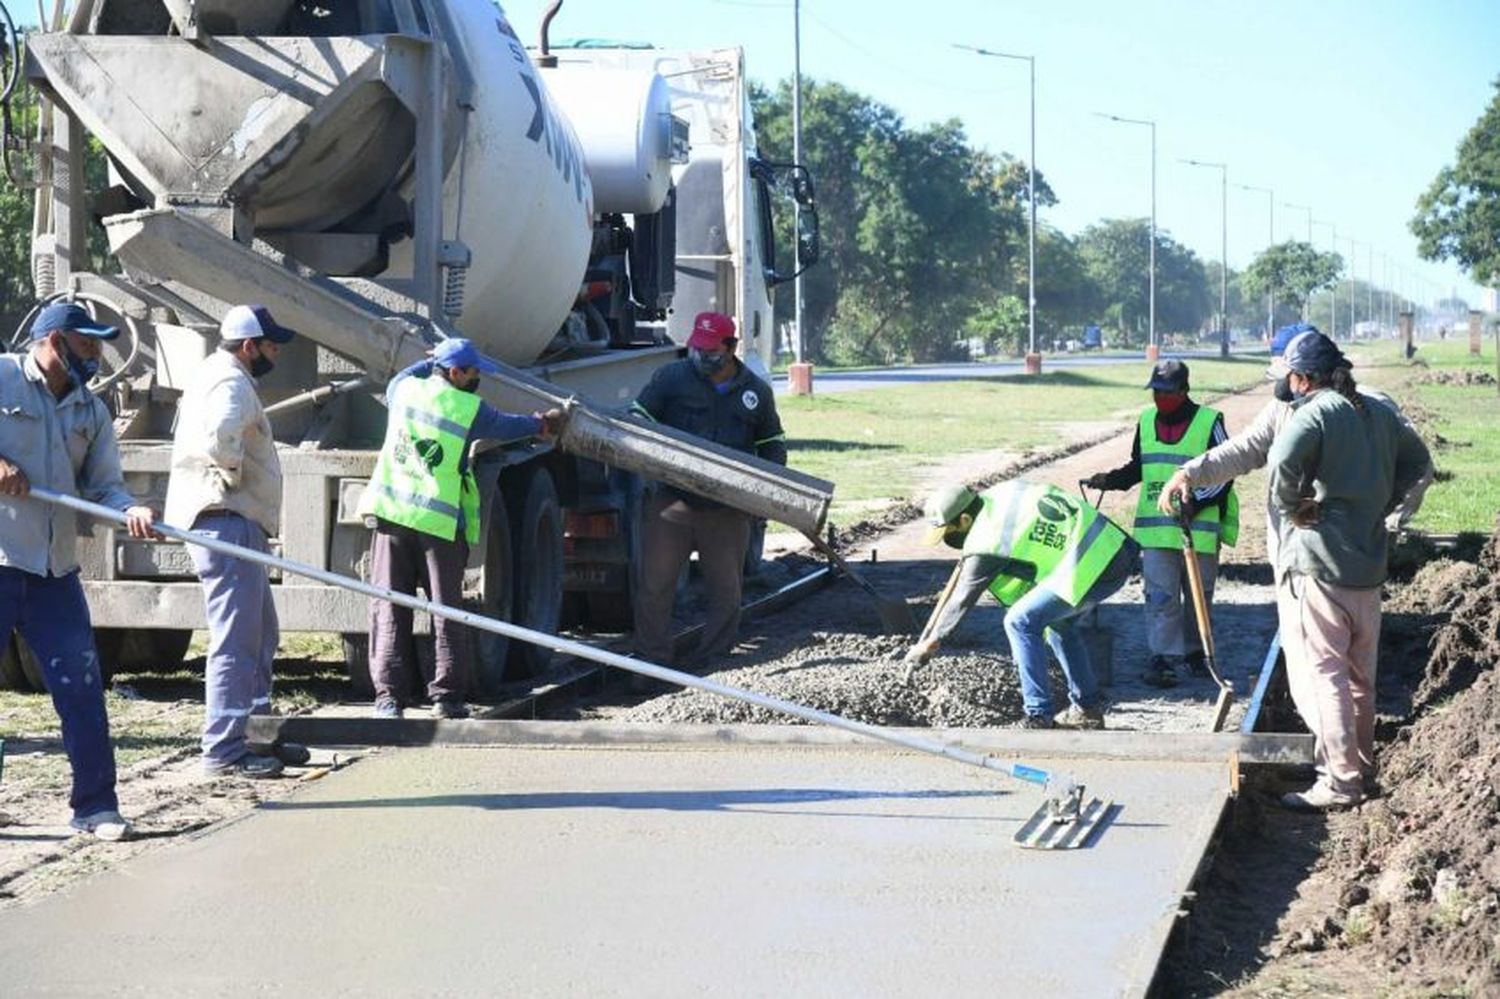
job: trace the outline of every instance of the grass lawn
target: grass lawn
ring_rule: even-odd
[[[1437,469],[1437,480],[1427,493],[1423,508],[1411,526],[1417,530],[1438,534],[1493,531],[1500,506],[1500,385],[1496,385],[1496,348],[1493,339],[1482,342],[1480,356],[1469,355],[1467,334],[1445,341],[1419,341],[1415,364],[1402,359],[1397,342],[1389,341],[1354,346],[1350,351],[1359,364],[1355,377],[1392,395],[1402,404],[1431,449]]]
[[[957,454],[1000,449],[1016,451],[1060,445],[1092,427],[1102,428],[1132,421],[1151,398],[1143,387],[1149,370],[1145,362],[974,380],[778,399],[778,408],[788,435],[791,464],[837,483],[830,522],[845,525],[859,521],[900,500],[909,499],[927,468]],[[1263,379],[1264,357],[1249,356],[1222,360],[1192,360],[1191,367],[1194,396],[1202,400]]]

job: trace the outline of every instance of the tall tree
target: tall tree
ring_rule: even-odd
[[[1456,163],[1442,168],[1426,192],[1418,198],[1416,215],[1409,226],[1418,239],[1418,253],[1427,260],[1455,260],[1481,284],[1500,286],[1500,78],[1496,78],[1496,96],[1458,147]]]
[[[1112,219],[1089,226],[1078,238],[1078,246],[1088,274],[1098,289],[1101,319],[1136,341],[1144,340],[1149,329],[1150,305],[1150,227],[1147,219]],[[1206,272],[1201,260],[1190,250],[1159,229],[1156,234],[1156,322],[1158,333],[1196,330],[1211,310]]]
[[[1307,242],[1290,241],[1268,247],[1255,257],[1244,276],[1245,291],[1257,298],[1273,292],[1279,306],[1294,312],[1300,311],[1312,293],[1333,284],[1343,269],[1343,260],[1337,253],[1322,253]]]

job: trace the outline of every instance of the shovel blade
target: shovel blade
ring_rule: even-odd
[[[1113,808],[1113,803],[1096,797],[1084,802],[1076,816],[1060,820],[1055,813],[1052,804],[1044,801],[1033,814],[1013,836],[1013,842],[1020,847],[1030,849],[1077,849],[1090,842]]]

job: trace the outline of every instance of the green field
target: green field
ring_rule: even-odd
[[[1438,479],[1428,492],[1422,510],[1411,526],[1416,530],[1437,534],[1493,531],[1500,506],[1500,385],[1496,381],[1496,348],[1493,339],[1482,342],[1480,356],[1469,355],[1467,335],[1445,341],[1421,341],[1413,363],[1402,359],[1398,344],[1389,340],[1350,348],[1358,364],[1356,375],[1360,380],[1390,393],[1402,404],[1433,453]]]
[[[926,470],[958,454],[1002,449],[1014,452],[1054,448],[1081,436],[1132,421],[1151,397],[1143,387],[1149,370],[1144,363],[1047,372],[1038,377],[1023,375],[781,399],[777,402],[789,439],[790,461],[795,467],[837,483],[830,521],[845,526],[866,518],[896,502],[911,499]],[[1194,397],[1207,398],[1262,380],[1265,365],[1263,357],[1191,362]]]

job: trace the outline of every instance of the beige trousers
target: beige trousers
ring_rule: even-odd
[[[1302,575],[1288,574],[1277,587],[1278,618],[1292,699],[1315,738],[1315,760],[1320,779],[1341,793],[1361,793],[1364,778],[1374,777],[1375,684],[1381,616],[1379,587],[1360,589],[1342,587]]]

